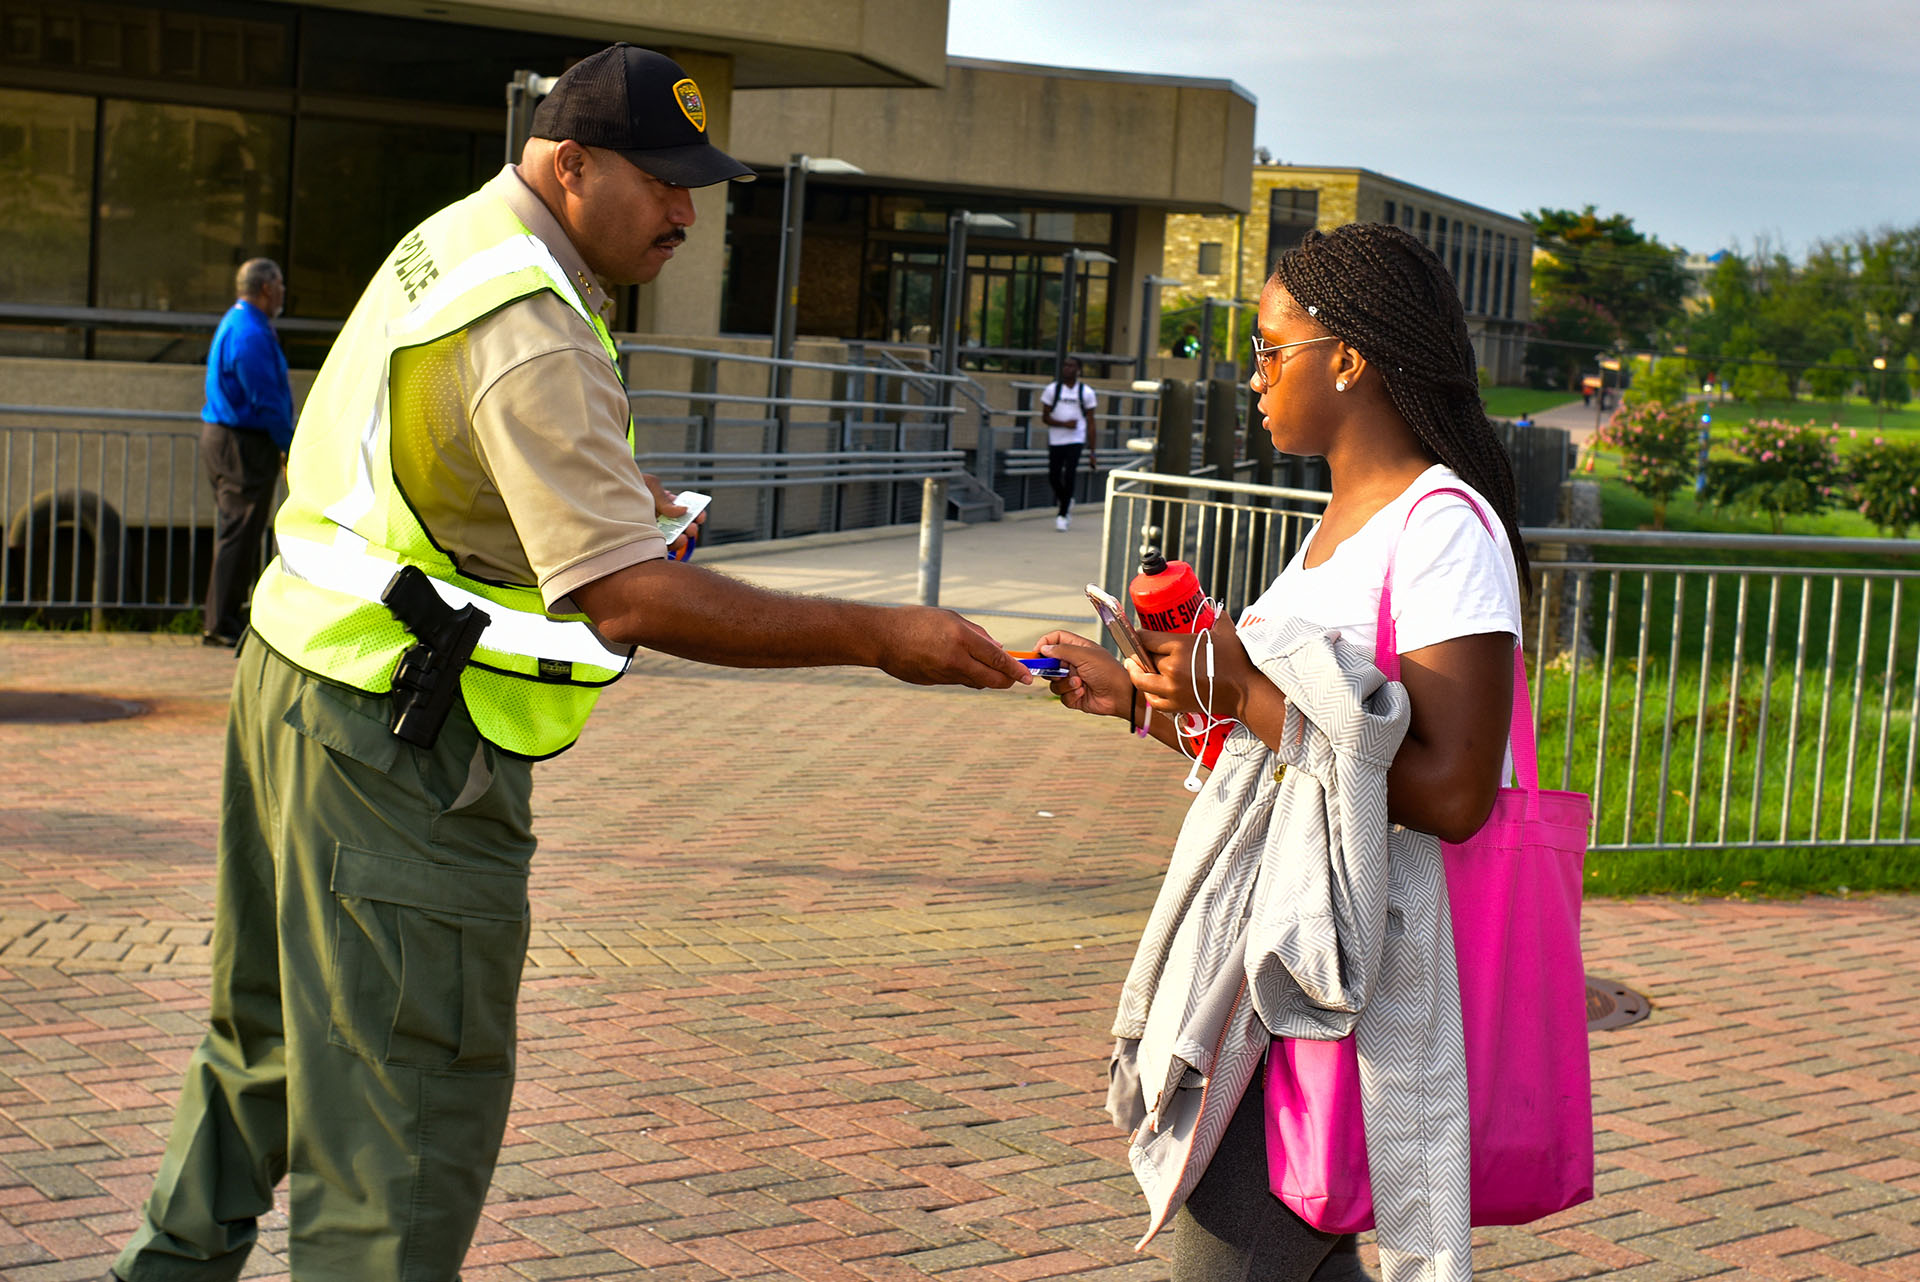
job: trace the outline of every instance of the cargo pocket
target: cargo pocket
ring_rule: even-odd
[[[331,882],[335,907],[329,1040],[375,1063],[440,1072],[503,1075],[513,1070],[516,1000],[528,937],[526,874],[443,864],[343,845],[337,847]]]

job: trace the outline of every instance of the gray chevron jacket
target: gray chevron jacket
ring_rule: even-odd
[[[1458,992],[1438,840],[1389,823],[1384,778],[1405,733],[1409,707],[1403,686],[1385,680],[1368,654],[1301,620],[1277,619],[1250,626],[1239,635],[1251,658],[1288,698],[1283,749],[1276,754],[1245,728],[1236,728],[1188,815],[1126,982],[1117,1018],[1108,1111],[1131,1136],[1129,1157],[1152,1214],[1142,1247],[1163,1227],[1197,1183],[1274,1035],[1329,1040],[1355,1033],[1383,1274],[1388,1282],[1470,1280],[1467,1097]]]

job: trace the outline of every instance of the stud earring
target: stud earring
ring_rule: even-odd
[[[1343,392],[1347,389],[1348,384],[1346,380],[1342,379],[1336,382],[1336,391]]]

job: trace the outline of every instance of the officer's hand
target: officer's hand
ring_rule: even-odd
[[[643,473],[643,477],[653,497],[657,516],[675,516],[684,514],[686,508],[675,501],[676,493],[665,488],[654,474]],[[684,559],[690,546],[697,545],[704,533],[702,528],[707,519],[707,511],[702,511],[670,545],[669,550],[675,559]]]
[[[1032,672],[1009,655],[986,631],[951,611],[930,607],[908,606],[889,609],[882,614],[877,667],[901,681],[923,685],[951,684],[979,688],[1005,689],[1016,683],[1031,684]]]

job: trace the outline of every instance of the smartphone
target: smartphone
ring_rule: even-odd
[[[684,513],[672,516],[660,516],[657,521],[658,526],[669,545],[680,535],[711,502],[711,496],[686,489],[675,496],[675,503],[686,508]]]
[[[1121,603],[1096,585],[1087,584],[1086,593],[1102,622],[1117,645],[1122,659],[1133,658],[1146,672],[1157,672],[1156,664],[1144,648]]]

